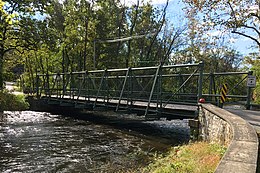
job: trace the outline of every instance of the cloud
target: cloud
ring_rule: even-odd
[[[217,36],[219,36],[224,33],[221,31],[211,31],[207,33],[207,35],[212,37]]]
[[[229,39],[230,44],[231,43],[234,43],[238,40],[236,39],[232,37],[232,38]]]

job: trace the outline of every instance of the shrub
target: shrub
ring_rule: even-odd
[[[26,102],[25,97],[24,95],[14,95],[4,90],[5,91],[0,91],[0,111],[6,111],[4,110],[13,111],[20,111],[25,110],[29,108],[29,104],[30,103]]]

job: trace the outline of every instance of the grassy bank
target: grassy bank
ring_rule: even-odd
[[[4,90],[1,90],[0,93],[0,111],[20,111],[28,109],[29,105],[27,101],[26,103],[25,96],[23,95],[14,95]]]
[[[225,152],[226,148],[222,146],[215,144],[211,144],[203,142],[196,142],[198,143],[193,143],[186,145],[172,148],[169,153],[164,156],[160,155],[155,157],[153,162],[141,171],[144,173],[209,173],[214,172],[217,166]]]

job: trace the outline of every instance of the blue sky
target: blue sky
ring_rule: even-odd
[[[256,51],[256,49],[251,48],[256,44],[251,40],[249,39],[235,34],[231,34],[228,39],[229,39],[230,43],[230,46],[240,52],[241,54],[246,55],[252,52]],[[179,26],[183,25],[184,18],[185,12],[183,9],[184,5],[181,1],[182,0],[170,0],[167,12],[168,12],[168,19],[174,23],[172,24]],[[166,0],[151,0],[151,2],[155,5],[161,7],[162,9],[166,2]],[[216,31],[212,31],[211,34],[216,36],[217,35],[223,34],[223,33]]]

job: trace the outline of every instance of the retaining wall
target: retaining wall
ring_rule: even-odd
[[[227,146],[228,148],[226,152],[218,166],[215,173],[254,173],[256,172],[258,152],[258,138],[254,128],[243,119],[238,116],[227,111],[210,104],[200,104],[199,107],[199,123],[200,121],[199,130],[199,137],[203,140],[210,142],[218,143]]]

